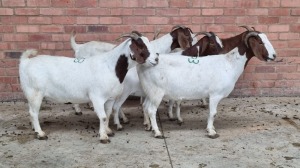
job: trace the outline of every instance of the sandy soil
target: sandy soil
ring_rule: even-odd
[[[156,168],[181,167],[185,168],[220,167],[300,167],[300,97],[281,97],[277,98],[269,97],[252,97],[250,98],[227,98],[221,101],[218,108],[218,114],[214,124],[220,137],[213,139],[208,138],[205,131],[208,109],[199,107],[200,101],[184,102],[182,106],[182,117],[185,121],[181,126],[175,121],[169,121],[167,114],[167,109],[166,105],[161,105],[158,111],[159,125],[166,139],[156,139],[151,132],[144,131],[141,108],[137,100],[128,101],[123,109],[130,120],[130,124],[124,125],[124,131],[115,131],[115,136],[110,138],[112,143],[106,144],[101,144],[98,137],[99,121],[95,113],[89,109],[85,108],[82,116],[75,115],[71,105],[63,104],[43,103],[40,118],[41,127],[48,135],[48,140],[37,140],[30,126],[27,102],[6,102],[0,103],[0,167],[81,167],[147,167]],[[111,129],[116,130],[115,126],[111,124]]]

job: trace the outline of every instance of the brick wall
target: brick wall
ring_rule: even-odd
[[[78,32],[77,41],[82,42],[94,40],[101,40],[111,42],[122,33],[128,32],[132,30],[138,30],[152,39],[155,29],[161,29],[163,33],[169,32],[172,26],[179,24],[189,26],[194,32],[203,31],[213,31],[223,38],[232,36],[245,31],[237,25],[245,25],[254,26],[258,30],[266,33],[278,53],[278,59],[283,62],[269,63],[261,62],[253,58],[238,82],[232,96],[300,96],[300,43],[299,39],[300,27],[300,0],[179,0],[0,0],[0,100],[10,100],[23,98],[18,79],[18,59],[22,51],[29,48],[39,49],[40,53],[49,54],[72,56],[73,52],[70,48],[69,39],[70,32],[74,29]]]

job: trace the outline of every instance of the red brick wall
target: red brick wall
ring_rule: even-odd
[[[111,42],[122,33],[137,30],[152,38],[155,30],[160,28],[163,33],[169,32],[172,26],[179,24],[189,26],[194,32],[203,31],[214,31],[221,37],[229,37],[245,31],[237,25],[245,25],[254,26],[258,30],[266,33],[278,53],[278,59],[283,62],[269,63],[261,62],[253,58],[238,82],[232,95],[237,96],[300,96],[300,90],[300,43],[299,39],[300,27],[300,0],[179,0],[2,0],[0,6],[0,100],[9,100],[22,98],[18,77],[18,59],[22,51],[29,48],[39,49],[40,53],[71,56],[74,52],[70,49],[69,36],[71,30],[76,29],[79,34],[76,41],[83,42],[94,40],[101,40]]]

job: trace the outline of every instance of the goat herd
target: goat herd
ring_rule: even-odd
[[[122,105],[129,95],[141,96],[145,98],[143,103],[144,121],[147,130],[153,130],[155,138],[161,138],[162,135],[157,125],[156,116],[157,109],[163,99],[169,100],[169,117],[173,119],[172,107],[175,102],[178,122],[182,122],[180,115],[180,101],[185,100],[193,100],[209,98],[209,114],[207,126],[208,136],[214,138],[217,134],[213,124],[217,111],[217,106],[221,99],[229,95],[250,59],[254,56],[263,61],[268,61],[276,59],[276,52],[265,34],[245,26],[246,31],[231,38],[221,39],[212,32],[202,32],[195,34],[189,28],[182,26],[174,26],[170,33],[151,41],[137,31],[122,35],[120,38],[128,38],[117,46],[109,43],[92,41],[84,44],[76,44],[74,33],[71,37],[71,45],[75,52],[75,58],[71,58],[59,56],[41,55],[32,58],[28,57],[37,55],[37,51],[32,49],[26,51],[21,55],[19,69],[20,81],[23,92],[28,101],[30,117],[31,122],[38,139],[47,139],[47,135],[41,129],[38,116],[43,97],[53,101],[63,103],[70,102],[74,103],[76,112],[80,113],[79,103],[91,102],[100,121],[99,135],[101,144],[110,142],[109,136],[115,134],[109,127],[109,119],[112,112],[114,112],[114,121],[119,131],[123,128],[119,120],[120,115],[126,123],[128,120],[121,110]],[[205,35],[198,41],[196,36],[201,34]]]

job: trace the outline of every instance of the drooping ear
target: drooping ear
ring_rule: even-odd
[[[190,42],[189,44],[188,37],[182,32],[178,32],[178,42],[180,46],[180,48],[185,49],[189,48],[190,46]]]
[[[204,52],[208,49],[209,43],[209,39],[206,35],[205,37],[204,35],[203,40],[202,39],[200,45],[200,49],[199,53],[200,55],[204,55]]]
[[[141,56],[142,50],[139,46],[137,40],[132,39],[131,42],[130,48],[133,54],[132,53],[133,60],[134,60],[140,64],[144,63],[145,61],[145,59]]]

